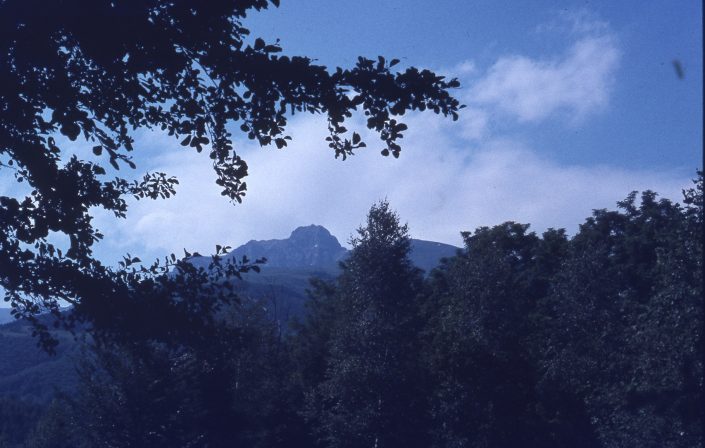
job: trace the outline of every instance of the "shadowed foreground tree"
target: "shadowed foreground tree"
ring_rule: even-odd
[[[580,397],[592,419],[602,447],[628,446],[673,447],[697,446],[703,442],[703,422],[705,417],[703,375],[703,327],[705,323],[703,316],[703,178],[700,172],[696,187],[685,191],[684,205],[675,204],[649,191],[643,193],[639,204],[635,192],[620,203],[617,211],[599,210],[581,226],[579,233],[572,239],[569,253],[560,272],[554,277],[552,293],[542,314],[552,317],[546,320],[544,330],[549,333],[542,359],[545,381],[551,384],[561,382]]]
[[[118,175],[117,171],[126,166],[134,169],[132,132],[140,128],[162,130],[198,152],[205,151],[212,160],[216,181],[225,197],[240,203],[246,191],[247,164],[232,146],[234,127],[262,145],[285,147],[289,138],[285,133],[288,115],[298,112],[325,114],[330,134],[327,140],[336,157],[345,158],[364,145],[358,133],[349,133],[343,123],[357,111],[365,114],[367,127],[377,133],[382,141],[382,154],[398,157],[405,125],[396,119],[407,111],[427,109],[456,119],[460,104],[447,92],[460,84],[416,67],[394,72],[398,60],[360,58],[354,68],[329,70],[306,57],[284,55],[278,42],[267,42],[251,35],[241,22],[246,15],[279,4],[279,0],[141,1],[111,0],[46,2],[35,0],[3,0],[0,5],[0,168],[22,184],[0,199],[0,282],[16,316],[31,318],[47,310],[59,315],[60,303],[74,304],[73,319],[90,320],[97,329],[113,327],[121,311],[128,309],[131,316],[145,316],[175,300],[176,294],[161,293],[164,303],[150,304],[155,291],[173,286],[154,279],[176,264],[175,257],[134,272],[130,270],[140,259],[126,256],[122,272],[108,268],[92,256],[93,244],[104,236],[92,225],[90,209],[96,206],[123,218],[127,212],[126,198],[167,198],[174,193],[177,180],[164,173],[149,173],[138,179]],[[85,159],[60,149],[54,137],[59,133],[92,147],[92,155]],[[236,266],[233,271],[246,270],[248,266]],[[64,247],[54,241],[66,240]]]
[[[434,391],[431,397],[434,447],[504,446],[549,447],[572,446],[592,446],[584,433],[577,432],[566,440],[553,440],[548,425],[539,412],[541,399],[535,387],[538,374],[535,355],[534,315],[540,299],[546,295],[550,279],[560,265],[568,243],[564,231],[548,230],[541,238],[528,230],[528,225],[509,222],[491,228],[483,227],[472,233],[464,233],[465,251],[442,265],[429,280],[425,353],[434,381]]]
[[[384,201],[371,208],[365,225],[352,240],[353,250],[341,266],[342,272],[327,298],[326,288],[319,285],[318,291],[324,300],[315,309],[306,331],[301,332],[302,343],[313,352],[308,359],[314,363],[308,374],[323,380],[310,392],[307,414],[323,447],[423,447],[428,446],[425,421],[426,411],[422,372],[418,363],[418,336],[421,325],[417,311],[422,282],[421,272],[409,261],[410,241],[407,226],[399,224],[399,219]],[[320,326],[318,335],[327,333],[324,369],[317,361],[321,348],[312,337],[317,335],[312,325]]]
[[[52,448],[56,446],[89,447],[225,447],[240,446],[270,448],[307,445],[300,442],[303,421],[288,401],[286,356],[276,328],[259,301],[243,299],[240,306],[230,308],[216,333],[205,344],[174,347],[153,341],[105,342],[90,344],[81,362],[79,387],[72,394],[63,396],[45,412],[28,439],[28,446]]]
[[[569,240],[563,231],[549,230],[540,238],[523,225],[510,223],[465,234],[466,251],[434,272],[427,283],[425,347],[426,363],[434,379],[431,407],[433,441],[438,447],[503,446],[564,447],[688,447],[702,445],[704,420],[703,331],[703,176],[699,171],[695,187],[685,191],[682,206],[647,191],[638,200],[635,192],[619,203],[618,211],[598,210],[582,224],[578,233]]]

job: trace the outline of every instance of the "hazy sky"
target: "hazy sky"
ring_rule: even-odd
[[[702,161],[702,15],[700,1],[583,1],[579,2],[470,0],[396,1],[288,0],[279,9],[253,15],[247,22],[254,35],[280,39],[286,54],[305,54],[328,66],[351,66],[358,55],[400,57],[402,64],[434,69],[460,78],[463,87],[454,93],[468,106],[457,123],[427,113],[410,116],[400,159],[383,158],[374,136],[367,134],[368,148],[345,162],[335,159],[325,143],[325,122],[319,117],[296,115],[287,129],[294,142],[285,150],[255,147],[238,137],[236,145],[250,165],[249,192],[243,205],[232,205],[219,195],[207,157],[181,148],[177,142],[157,133],[139,132],[137,142],[141,171],[160,169],[181,178],[176,198],[164,201],[143,201],[132,204],[127,221],[98,213],[95,222],[106,236],[97,253],[110,263],[126,252],[147,259],[186,248],[207,253],[218,243],[236,246],[250,239],[285,238],[297,225],[322,224],[345,243],[373,202],[386,197],[408,224],[414,237],[460,245],[460,231],[510,220],[530,223],[535,231],[562,226],[572,233],[594,208],[612,208],[632,190],[652,189],[677,201]],[[679,60],[685,77],[678,78],[672,61]]]

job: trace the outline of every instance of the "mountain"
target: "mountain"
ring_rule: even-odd
[[[338,263],[346,258],[349,253],[330,232],[321,226],[312,225],[295,229],[288,238],[279,240],[250,241],[234,250],[226,257],[240,261],[244,255],[253,260],[264,256],[268,260],[259,274],[253,272],[245,274],[239,285],[239,295],[260,302],[285,329],[290,319],[304,314],[307,297],[306,291],[311,277],[333,280],[339,272]],[[80,356],[80,346],[67,331],[58,331],[54,334],[60,339],[57,356],[49,356],[36,346],[37,340],[31,335],[32,329],[27,321],[21,320],[0,325],[0,397],[12,396],[38,403],[45,402],[53,396],[55,389],[71,391],[76,383],[75,360]],[[439,264],[440,258],[454,256],[458,248],[446,244],[420,240],[412,240],[410,258],[415,265],[427,272]],[[207,267],[210,262],[210,257],[192,257],[191,262],[198,267]],[[0,307],[0,323],[6,320],[12,320],[8,309]]]
[[[280,240],[251,241],[235,249],[229,256],[236,259],[241,259],[244,255],[253,260],[257,258],[266,257],[267,261],[266,266],[273,268],[288,268],[310,270],[335,270],[338,262],[346,255],[347,251],[329,231],[320,225],[311,225],[304,227],[299,227],[292,232],[289,238]]]
[[[251,260],[265,257],[267,261],[261,268],[261,273],[245,273],[238,293],[263,302],[281,322],[286,322],[290,317],[303,315],[307,298],[306,290],[311,277],[333,280],[339,272],[339,262],[345,260],[349,253],[327,229],[319,225],[310,225],[296,228],[287,239],[252,240],[232,251],[225,259],[241,260],[244,255]],[[439,264],[442,258],[454,256],[459,249],[454,246],[436,242],[412,239],[410,257],[413,264],[428,273]],[[211,260],[207,257],[194,257],[190,260],[195,266],[207,268]]]
[[[315,273],[319,272],[335,275],[338,271],[338,263],[346,258],[349,252],[325,227],[318,225],[310,225],[303,227],[297,227],[287,239],[257,240],[252,240],[232,251],[225,259],[241,260],[244,255],[251,260],[265,257],[267,261],[262,267],[262,272],[279,273],[290,270]],[[436,242],[412,239],[410,257],[412,262],[427,273],[438,265],[442,258],[454,256],[459,249],[455,246]],[[207,267],[210,261],[210,257],[193,257],[191,262],[198,266]]]
[[[440,264],[441,259],[453,257],[460,249],[454,246],[442,243],[422,240],[412,239],[411,246],[410,259],[414,265],[424,270],[426,274],[436,267]]]

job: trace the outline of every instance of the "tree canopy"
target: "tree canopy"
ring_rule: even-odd
[[[399,219],[385,201],[371,207],[365,225],[358,230],[358,236],[351,240],[353,248],[349,257],[345,261],[332,298],[336,314],[331,323],[330,339],[327,343],[329,352],[322,381],[311,395],[308,418],[318,424],[317,433],[324,446],[339,447],[373,446],[380,447],[424,447],[429,445],[424,430],[424,398],[421,372],[416,362],[418,351],[418,336],[421,326],[416,309],[422,283],[420,271],[409,261],[410,239],[407,226],[400,224]],[[321,321],[328,311],[325,306],[318,308],[317,321]]]
[[[241,202],[246,192],[247,164],[233,146],[233,132],[241,132],[261,144],[285,148],[290,137],[286,135],[287,116],[302,112],[324,114],[331,134],[326,139],[336,157],[345,158],[366,145],[357,132],[349,132],[344,123],[357,111],[366,117],[366,126],[380,136],[383,155],[399,156],[405,124],[398,120],[406,111],[427,110],[457,119],[461,106],[448,90],[459,86],[458,81],[411,67],[395,73],[396,60],[359,58],[354,68],[329,70],[306,57],[285,55],[279,42],[267,42],[242,26],[246,15],[280,4],[278,0],[144,1],[105,0],[44,2],[36,0],[3,0],[0,9],[0,169],[28,187],[0,197],[0,283],[18,316],[30,317],[47,310],[57,313],[61,301],[73,304],[79,319],[94,317],[108,303],[118,303],[138,289],[131,283],[166,267],[156,265],[136,277],[107,268],[91,254],[94,244],[104,236],[93,227],[90,208],[99,207],[124,218],[128,210],[126,198],[167,198],[174,194],[178,180],[165,173],[148,173],[136,179],[120,174],[125,167],[137,168],[130,154],[136,150],[133,132],[141,128],[162,130],[197,152],[205,151],[212,161],[215,181],[229,200]],[[59,148],[55,136],[60,133],[72,141],[80,139],[93,149],[88,161]],[[49,239],[52,234],[63,235],[70,243],[63,251]],[[123,267],[135,266],[139,259],[127,256]]]
[[[686,191],[682,205],[657,197],[656,193],[631,194],[614,210],[596,210],[573,236],[551,228],[539,236],[526,224],[509,222],[464,233],[465,246],[424,278],[410,262],[408,232],[385,202],[373,206],[336,278],[312,281],[307,313],[285,331],[266,305],[270,300],[243,291],[240,303],[216,313],[222,317],[208,337],[170,345],[158,340],[91,340],[76,386],[47,408],[16,399],[0,400],[0,415],[7,415],[9,424],[0,425],[0,442],[30,446],[249,446],[267,448],[298,446],[329,448],[353,446],[486,447],[689,447],[703,445],[703,227],[702,174],[695,188]]]

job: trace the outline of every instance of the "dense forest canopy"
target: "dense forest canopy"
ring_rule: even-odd
[[[346,158],[365,145],[358,133],[348,131],[343,123],[357,111],[365,115],[367,127],[380,136],[383,154],[398,157],[405,124],[397,119],[407,111],[425,109],[457,119],[460,105],[448,92],[460,84],[429,71],[410,68],[395,73],[396,60],[359,58],[355,68],[330,70],[306,57],[285,55],[280,45],[252,35],[241,23],[245,16],[278,4],[276,0],[186,1],[73,1],[51,2],[3,0],[0,9],[0,168],[29,188],[16,196],[0,197],[0,283],[17,316],[32,318],[44,311],[58,312],[61,303],[73,304],[75,319],[92,321],[98,327],[110,326],[121,309],[144,307],[150,296],[147,276],[163,273],[177,262],[173,257],[140,273],[116,272],[92,257],[92,246],[104,236],[93,227],[90,209],[99,207],[123,218],[127,212],[126,198],[169,198],[178,180],[163,172],[149,173],[136,180],[120,175],[120,168],[137,168],[130,154],[134,150],[132,133],[139,128],[160,129],[197,152],[205,151],[212,161],[216,182],[229,200],[241,202],[246,190],[247,164],[232,145],[232,132],[242,132],[262,145],[287,146],[286,123],[291,113],[306,112],[326,115],[330,135],[327,140],[336,157]],[[57,133],[91,146],[94,157],[90,161],[67,155],[55,142]],[[122,267],[135,266],[139,258],[126,256]],[[68,240],[67,248],[56,246],[57,235]],[[163,291],[168,286],[163,282],[154,288]],[[133,314],[147,314],[155,310],[143,309]],[[43,341],[50,346],[51,341],[43,331]],[[170,299],[162,292],[163,303],[165,307]]]
[[[509,222],[464,233],[465,247],[425,277],[409,262],[409,232],[386,202],[374,205],[354,240],[351,253],[334,280],[312,280],[307,313],[286,330],[260,298],[243,294],[237,304],[215,313],[208,341],[169,345],[153,340],[103,340],[90,344],[81,363],[78,385],[52,404],[39,405],[16,399],[0,400],[0,415],[11,415],[0,431],[8,442],[35,447],[125,446],[386,447],[693,447],[703,443],[703,192],[701,176],[695,188],[686,191],[682,206],[651,193],[631,194],[614,210],[596,210],[571,238],[562,230],[550,229],[538,235],[526,224]]]

